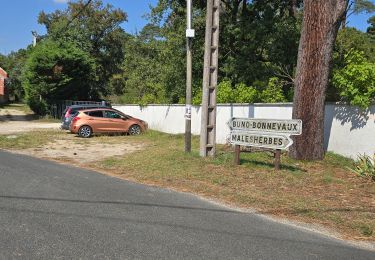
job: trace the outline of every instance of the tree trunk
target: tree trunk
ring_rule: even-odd
[[[301,36],[299,46],[295,85],[293,116],[294,119],[301,119],[303,123],[302,135],[294,137],[294,144],[291,148],[290,152],[290,156],[295,159],[318,160],[323,159],[324,155],[323,139],[324,137],[324,120],[325,94],[328,83],[334,44],[340,24],[345,13],[348,4],[348,0],[304,0],[304,15]]]

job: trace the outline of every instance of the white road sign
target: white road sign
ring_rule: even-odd
[[[227,123],[231,130],[253,131],[257,132],[282,133],[290,135],[300,135],[302,132],[302,120],[296,119],[289,120],[269,119],[265,119],[243,118],[233,118]]]
[[[294,143],[287,134],[260,133],[254,132],[233,130],[230,134],[230,143],[236,145],[249,146],[265,148],[276,149],[286,149]]]

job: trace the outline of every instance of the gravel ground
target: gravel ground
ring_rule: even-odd
[[[27,132],[34,130],[43,129],[59,129],[61,123],[50,123],[40,122],[33,120],[33,117],[20,110],[12,109],[0,109],[0,135],[7,135],[16,133]]]

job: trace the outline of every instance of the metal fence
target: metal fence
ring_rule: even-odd
[[[52,117],[58,119],[60,119],[64,111],[68,106],[75,105],[101,105],[105,106],[106,104],[108,107],[109,103],[106,101],[99,101],[101,102],[95,101],[76,101],[68,100],[65,100],[61,101],[55,101],[54,104],[50,105],[48,114]]]

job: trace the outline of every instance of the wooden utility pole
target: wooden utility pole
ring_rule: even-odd
[[[201,113],[201,123],[200,146],[200,154],[202,157],[211,156],[215,156],[216,148],[216,97],[218,73],[218,58],[219,36],[220,1],[221,0],[207,0],[206,28],[205,39],[204,69],[203,76],[202,102]]]
[[[194,31],[192,28],[192,0],[187,0],[187,22],[186,37],[187,59],[186,87],[186,97],[185,120],[185,152],[191,153],[191,116],[192,94],[192,42],[194,35]]]

